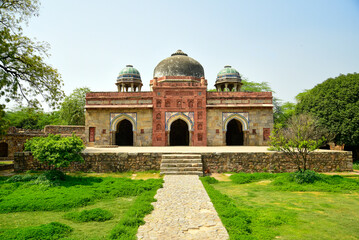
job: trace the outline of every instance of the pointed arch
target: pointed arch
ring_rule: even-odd
[[[249,129],[249,122],[247,118],[240,113],[233,113],[229,115],[225,117],[224,116],[223,125],[223,130],[226,131],[227,131],[227,127],[229,122],[234,119],[239,121],[242,125],[243,129],[243,131],[248,131]]]
[[[171,124],[175,121],[179,119],[180,119],[186,122],[188,126],[188,131],[193,131],[194,125],[190,117],[180,112],[171,116],[166,122],[166,131],[170,130]]]
[[[110,125],[111,125],[111,131],[117,131],[117,127],[120,122],[125,119],[131,122],[132,126],[132,131],[134,131],[135,132],[137,128],[136,115],[136,113],[132,113],[131,115],[126,113],[119,113],[121,114],[116,114],[116,116],[112,118]]]

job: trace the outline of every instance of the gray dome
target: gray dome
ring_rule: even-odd
[[[197,61],[190,57],[186,54],[180,50],[177,51],[177,52],[173,54],[169,57],[163,60],[158,64],[154,70],[154,74],[153,77],[157,77],[158,78],[166,76],[190,76],[199,78],[204,77],[204,70],[201,64]]]

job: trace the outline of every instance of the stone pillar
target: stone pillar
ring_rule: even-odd
[[[228,91],[228,83],[225,83],[225,87],[224,91]]]
[[[141,92],[141,87],[143,86],[139,85],[138,88],[138,92]]]
[[[122,87],[120,88],[122,88],[122,92],[125,92],[125,87],[124,83],[122,83]]]
[[[134,92],[134,83],[131,83],[131,91]]]

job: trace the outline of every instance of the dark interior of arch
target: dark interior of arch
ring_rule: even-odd
[[[170,146],[189,146],[189,135],[188,126],[186,122],[180,119],[178,119],[171,124],[170,133]]]
[[[133,146],[133,136],[132,125],[130,121],[125,119],[118,124],[116,135],[116,145],[121,146]]]
[[[8,157],[8,144],[4,142],[0,143],[0,157]]]
[[[230,146],[231,145],[243,145],[243,135],[242,124],[237,120],[233,119],[227,124],[226,141],[226,145]]]

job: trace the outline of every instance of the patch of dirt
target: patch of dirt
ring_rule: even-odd
[[[267,185],[273,181],[269,180],[263,180],[258,182],[257,182],[254,184],[261,185]]]
[[[232,174],[215,173],[212,173],[211,176],[212,177],[218,180],[219,181],[231,181],[231,179],[229,178]]]

